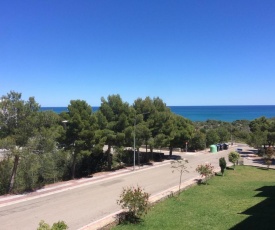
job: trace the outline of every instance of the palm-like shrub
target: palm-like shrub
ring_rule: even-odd
[[[226,168],[226,161],[224,157],[221,157],[219,160],[219,165],[221,169],[222,177],[224,174],[224,172]]]

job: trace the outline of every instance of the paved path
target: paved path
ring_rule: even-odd
[[[170,161],[166,161],[159,163],[155,163],[154,166],[145,166],[140,168],[137,166],[135,171],[129,168],[84,179],[69,181],[52,185],[32,193],[22,195],[4,196],[0,197],[0,229],[3,230],[17,229],[24,230],[36,229],[40,220],[44,220],[50,224],[62,220],[66,222],[71,229],[96,229],[111,220],[114,213],[120,212],[120,207],[115,203],[123,187],[139,185],[151,194],[151,200],[153,201],[165,196],[178,186],[179,176],[176,171],[173,175],[172,171]],[[186,153],[178,152],[174,154],[188,159],[190,163],[188,164],[190,172],[183,175],[183,187],[195,182],[193,181],[199,177],[195,170],[196,166],[201,163],[209,162],[218,168],[218,159],[222,156],[227,157],[228,153],[233,148],[213,154],[208,152]]]

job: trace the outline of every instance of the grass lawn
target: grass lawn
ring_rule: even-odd
[[[227,170],[224,177],[220,176],[216,176],[209,180],[209,185],[200,185],[192,187],[182,192],[179,197],[172,197],[153,206],[141,223],[137,224],[121,225],[112,228],[116,230],[123,229],[156,229],[160,230],[165,229],[219,229],[217,230],[226,229],[275,229],[275,170],[270,169],[268,170],[254,167],[244,166],[236,166],[236,170]]]

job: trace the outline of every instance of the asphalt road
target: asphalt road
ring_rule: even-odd
[[[4,207],[0,207],[0,230],[29,230],[36,229],[41,219],[50,224],[62,220],[66,222],[70,229],[78,229],[83,226],[102,218],[115,212],[121,209],[116,203],[123,187],[140,185],[146,191],[153,195],[179,184],[179,172],[172,173],[171,165],[168,160],[158,165],[139,169],[137,166],[135,171],[127,171],[109,176],[93,182],[77,187],[73,187],[64,191],[59,193],[49,194],[46,196],[24,201],[14,204],[8,204]],[[215,153],[217,154],[203,152],[193,153],[175,153],[189,160],[188,167],[189,173],[184,173],[182,180],[187,180],[199,176],[195,171],[198,164],[208,162],[218,168],[219,158],[223,156],[227,157],[230,149]]]

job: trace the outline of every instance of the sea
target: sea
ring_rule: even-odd
[[[220,121],[231,122],[238,120],[248,120],[250,121],[263,116],[267,118],[275,118],[275,105],[240,105],[236,106],[168,106],[171,110],[174,113],[194,121],[218,120]],[[59,113],[68,111],[67,107],[41,107],[41,111],[50,110]],[[96,107],[92,107],[93,112],[95,112],[100,108],[95,106]]]

